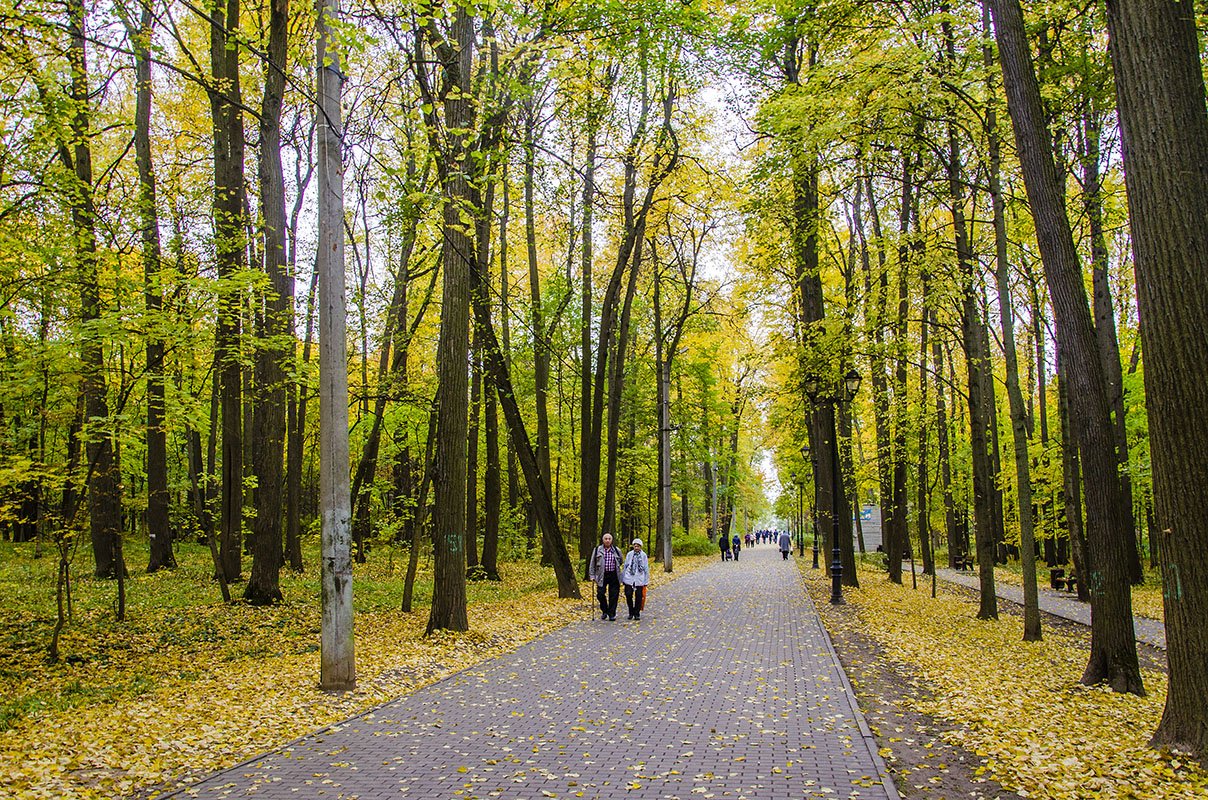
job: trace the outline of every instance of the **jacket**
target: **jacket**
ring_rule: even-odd
[[[648,557],[646,553],[631,550],[626,556],[621,575],[621,582],[626,585],[638,587],[648,585],[650,577]]]
[[[604,586],[604,578],[603,559],[606,548],[602,545],[598,545],[593,552],[589,565],[588,578],[600,586]],[[624,557],[620,550],[614,544],[611,548],[615,555],[619,569],[624,561]]]
[[[790,534],[786,532],[782,532],[779,536],[779,549],[783,551],[790,551],[792,548],[792,540]]]

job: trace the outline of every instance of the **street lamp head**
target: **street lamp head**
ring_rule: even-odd
[[[847,397],[849,400],[854,398],[858,391],[861,381],[861,376],[854,368],[846,374],[844,380]]]
[[[810,453],[810,447],[808,443],[803,443],[800,448],[800,452],[804,460],[808,460]]]
[[[818,398],[819,386],[819,379],[816,374],[810,373],[805,376],[803,383],[804,389],[807,396],[811,402],[815,402]]]

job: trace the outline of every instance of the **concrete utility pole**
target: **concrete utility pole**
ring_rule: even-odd
[[[347,690],[355,687],[351,551],[351,505],[349,479],[348,404],[343,212],[342,118],[341,101],[343,78],[337,53],[329,50],[330,40],[328,21],[339,18],[339,0],[318,0],[318,34],[316,47],[318,174],[318,247],[316,267],[319,277],[320,323],[320,503],[322,545],[321,688],[328,690]]]

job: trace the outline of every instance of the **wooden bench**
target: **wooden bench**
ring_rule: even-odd
[[[955,568],[960,571],[972,571],[974,564],[974,560],[971,556],[965,555],[963,556],[957,556],[954,560]]]

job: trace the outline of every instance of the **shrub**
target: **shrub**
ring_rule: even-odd
[[[700,534],[692,534],[684,536],[672,536],[673,555],[680,556],[693,556],[712,555],[717,549],[716,545],[705,536]]]

